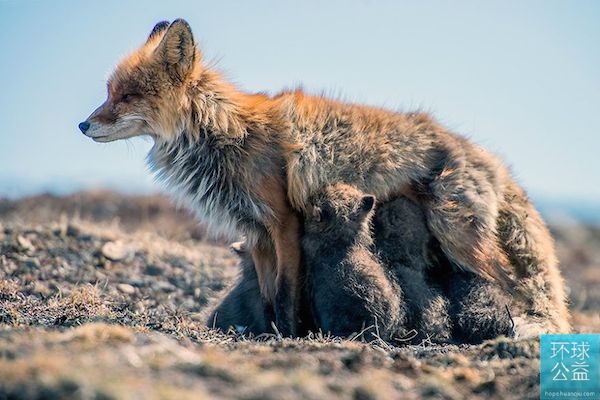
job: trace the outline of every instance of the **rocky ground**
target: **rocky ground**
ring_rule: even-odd
[[[417,346],[391,347],[383,343],[368,344],[318,335],[295,340],[268,335],[253,339],[217,333],[204,326],[208,313],[235,278],[237,260],[224,243],[204,238],[204,233],[188,215],[175,209],[161,196],[127,197],[100,191],[63,197],[39,196],[18,201],[0,200],[0,398],[165,399],[195,398],[292,399],[350,398],[355,399],[482,398],[539,398],[539,341],[499,339],[476,346],[436,346],[426,343]],[[579,332],[600,332],[600,229],[572,224],[553,228],[563,271],[569,285],[575,329]]]

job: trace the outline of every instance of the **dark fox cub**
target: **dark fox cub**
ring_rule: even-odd
[[[305,262],[306,278],[306,288],[316,326],[324,332],[335,336],[348,337],[354,334],[362,334],[369,341],[379,338],[390,342],[405,323],[407,311],[401,300],[401,288],[389,279],[383,266],[372,251],[373,243],[369,226],[375,203],[375,198],[343,185],[336,185],[327,188],[310,203],[313,207],[311,215],[305,219],[305,231],[302,241]]]
[[[239,334],[254,336],[264,333],[272,333],[270,321],[274,321],[274,316],[261,300],[258,278],[251,255],[243,242],[238,242],[231,245],[231,249],[240,257],[240,275],[236,283],[211,313],[207,321],[207,326],[226,332],[234,331]]]
[[[403,196],[395,200],[378,205],[373,221],[373,233],[376,252],[383,264],[389,272],[391,279],[395,280],[402,289],[403,301],[407,310],[407,326],[417,332],[416,340],[428,339],[435,342],[445,342],[450,341],[453,329],[449,313],[450,303],[442,287],[428,279],[430,274],[439,274],[438,266],[444,258],[443,253],[435,251],[435,242],[427,228],[423,212],[415,203]]]
[[[271,305],[262,300],[259,281],[250,250],[245,242],[236,242],[229,247],[239,257],[240,276],[208,317],[207,326],[211,328],[218,329],[226,333],[231,332],[250,337],[255,337],[264,333],[272,334],[276,332],[271,324],[275,323],[275,316]],[[298,336],[304,336],[315,329],[310,311],[305,301],[301,301],[299,312],[301,322],[298,329]]]
[[[405,198],[400,199],[379,205],[373,223],[376,249],[382,261],[394,274],[402,286],[407,307],[413,311],[413,319],[409,325],[438,341],[450,340],[459,343],[477,343],[502,335],[509,337],[514,336],[513,322],[507,308],[517,310],[515,300],[498,285],[469,272],[456,271],[440,249],[438,243],[428,230],[423,212],[415,203]]]

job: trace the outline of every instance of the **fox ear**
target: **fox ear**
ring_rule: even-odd
[[[156,24],[152,30],[147,40],[148,43],[150,41],[162,33],[169,27],[170,23],[167,21],[161,21]]]
[[[314,206],[312,210],[312,218],[317,222],[321,222],[322,218],[322,215],[321,208],[317,206]]]
[[[195,62],[195,53],[196,49],[191,29],[188,23],[182,19],[176,19],[168,28],[155,52],[161,63],[166,66],[168,71],[171,76],[180,80],[184,80],[192,70]]]
[[[230,246],[230,250],[240,257],[244,255],[248,250],[245,241],[241,241],[233,243]]]
[[[366,215],[369,212],[374,208],[375,202],[375,196],[371,195],[366,195],[362,197],[359,208],[359,215],[362,216]]]

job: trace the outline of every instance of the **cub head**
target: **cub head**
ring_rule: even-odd
[[[335,184],[325,188],[323,191],[312,197],[310,201],[309,214],[305,219],[305,230],[306,234],[327,235],[334,235],[339,238],[352,237],[359,233],[369,232],[369,225],[371,221],[375,204],[375,196],[366,194],[351,186],[344,184]]]
[[[178,18],[173,23],[159,22],[153,29],[144,45],[120,62],[110,77],[107,84],[107,99],[83,122],[79,124],[80,130],[87,136],[98,142],[108,142],[147,134],[155,139],[168,139],[182,129],[181,110],[187,104],[186,87],[195,79],[199,78],[201,66],[200,53],[195,44],[191,29],[187,22]]]

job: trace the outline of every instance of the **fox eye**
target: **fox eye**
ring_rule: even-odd
[[[125,94],[121,97],[121,101],[127,103],[131,102],[133,100],[137,97],[137,95],[133,93],[127,93],[129,94]]]

